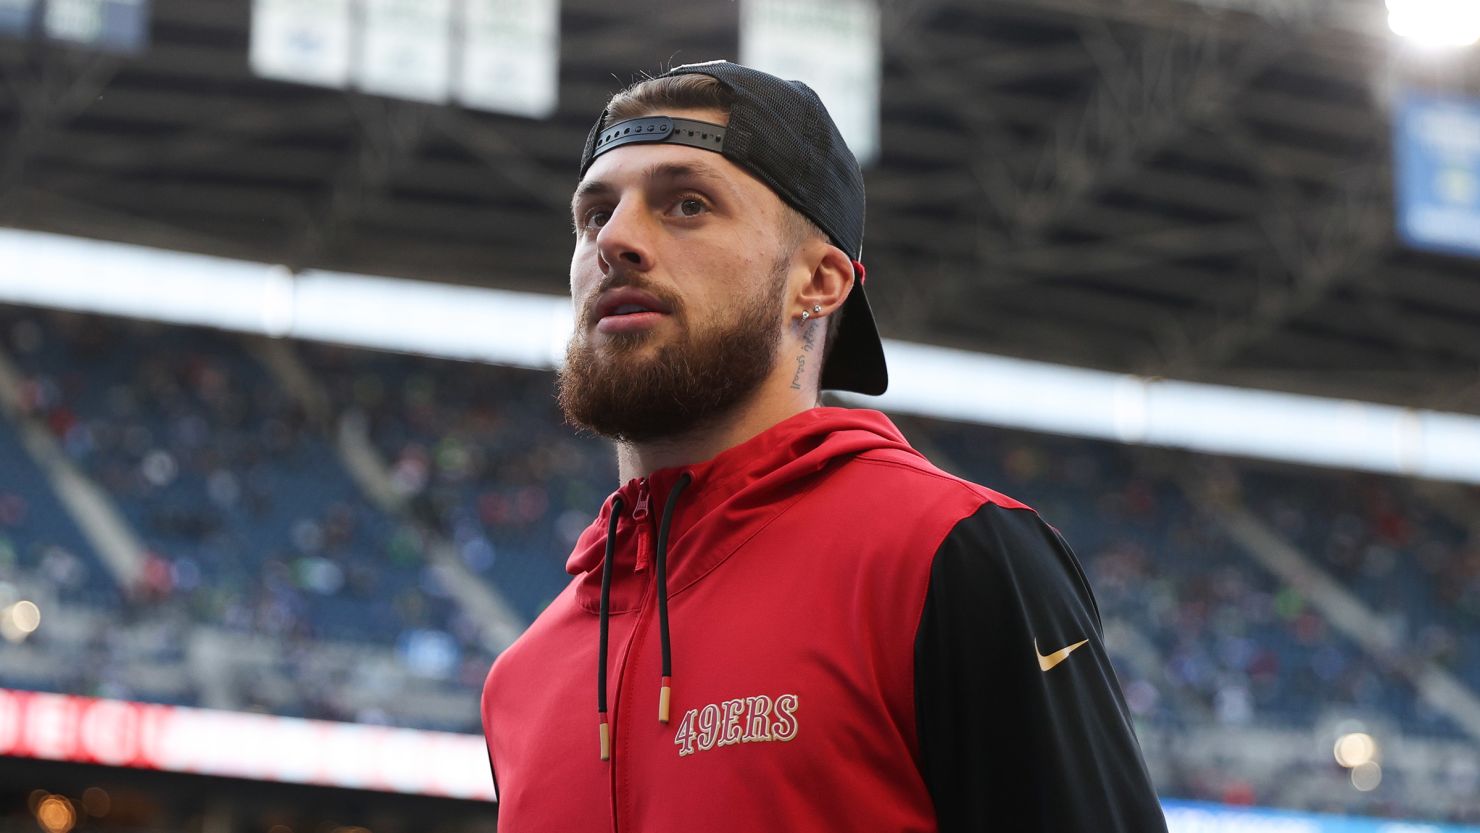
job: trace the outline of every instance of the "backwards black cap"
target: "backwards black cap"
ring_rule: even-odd
[[[887,389],[888,379],[882,344],[864,291],[865,275],[861,257],[865,210],[864,184],[859,166],[817,94],[807,86],[724,60],[678,66],[658,77],[700,73],[714,78],[730,90],[735,98],[726,126],[662,116],[643,117],[605,126],[605,111],[587,138],[579,172],[583,176],[596,156],[626,144],[642,142],[679,143],[715,151],[755,175],[786,202],[816,224],[853,262],[856,281],[842,308],[842,317],[820,379],[821,388],[879,395]]]

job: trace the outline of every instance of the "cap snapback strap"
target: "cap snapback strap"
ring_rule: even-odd
[[[663,116],[650,116],[626,120],[615,124],[601,131],[596,140],[591,155],[592,160],[608,151],[626,144],[639,143],[675,143],[718,152],[722,152],[726,129],[724,126],[701,121]]]

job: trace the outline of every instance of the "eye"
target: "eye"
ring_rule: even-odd
[[[710,210],[708,203],[702,198],[695,196],[689,196],[681,199],[675,204],[671,211],[681,217],[687,218],[700,216]]]
[[[609,208],[604,206],[598,206],[588,209],[581,215],[577,230],[592,230],[602,228],[610,218],[611,212]]]

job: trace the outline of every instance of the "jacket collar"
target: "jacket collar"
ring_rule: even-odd
[[[738,547],[804,495],[822,472],[838,461],[877,448],[903,449],[917,455],[885,415],[867,409],[814,408],[789,418],[705,462],[655,471],[648,478],[631,480],[607,498],[600,513],[580,537],[568,561],[567,571],[577,576],[576,599],[582,607],[594,613],[599,607],[601,563],[604,556],[606,533],[615,498],[620,496],[623,506],[615,543],[611,614],[637,610],[647,586],[660,515],[668,495],[681,474],[688,471],[693,481],[679,498],[670,525],[668,568],[670,597],[680,593],[728,558]]]

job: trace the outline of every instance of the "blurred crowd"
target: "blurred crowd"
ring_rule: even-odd
[[[93,658],[48,681],[0,664],[0,682],[91,694],[196,703],[203,695],[189,688],[153,691],[119,668],[132,649],[144,664],[166,664],[193,627],[276,646],[267,672],[233,681],[240,706],[298,715],[477,731],[476,706],[458,720],[398,710],[406,685],[380,682],[348,646],[372,646],[395,657],[403,674],[472,704],[491,660],[484,625],[459,608],[427,554],[431,538],[448,541],[467,570],[505,597],[527,622],[567,583],[563,564],[573,541],[617,482],[610,448],[561,424],[548,373],[306,344],[291,345],[330,412],[318,419],[260,362],[250,341],[214,332],[0,308],[0,345],[20,374],[23,413],[43,426],[68,460],[106,491],[147,550],[139,579],[121,584],[85,538],[22,447],[17,425],[0,422],[0,582],[41,582],[58,604],[92,612],[95,632],[69,636]],[[1307,728],[1338,716],[1375,717],[1416,736],[1455,736],[1458,728],[1414,693],[1412,661],[1439,663],[1480,691],[1480,645],[1470,638],[1480,621],[1480,540],[1399,480],[1221,461],[1221,477],[1235,479],[1245,505],[1375,609],[1412,650],[1405,662],[1372,656],[1335,629],[1299,590],[1283,584],[1240,549],[1219,524],[1216,509],[1191,499],[1182,484],[1209,462],[1191,455],[908,418],[900,427],[938,465],[1026,501],[1062,531],[1081,558],[1095,591],[1128,706],[1148,732],[1203,726]],[[349,475],[335,444],[345,430],[361,430],[386,467],[400,510],[377,508]],[[1232,801],[1266,800],[1277,785],[1232,781],[1185,767],[1172,770],[1166,794]],[[348,693],[380,690],[379,700]]]
[[[1448,494],[1443,504],[1392,478],[1302,472],[1297,469],[1268,467],[1245,472],[1241,487],[1249,504],[1370,606],[1405,647],[1407,663],[1431,662],[1460,676],[1473,689],[1480,692],[1480,644],[1473,636],[1480,632],[1480,518],[1471,510],[1480,500],[1480,494],[1460,486],[1430,486]],[[1448,503],[1448,514],[1438,508]]]
[[[304,344],[298,353],[325,388],[336,414],[367,429],[372,444],[390,466],[392,486],[421,522],[453,541],[467,566],[499,586],[523,616],[531,620],[566,585],[565,560],[573,543],[607,495],[616,489],[616,465],[609,446],[593,437],[578,435],[562,423],[549,373]]]
[[[361,493],[335,455],[329,426],[312,425],[302,405],[271,377],[240,340],[223,334],[92,317],[10,311],[0,321],[0,342],[21,376],[21,411],[45,426],[67,459],[105,491],[144,546],[141,568],[120,580],[80,537],[35,466],[0,480],[0,568],[47,579],[61,603],[104,604],[122,623],[176,620],[274,640],[285,647],[327,641],[369,642],[396,647],[410,669],[445,676],[463,686],[476,686],[492,657],[482,648],[482,627],[448,602],[443,577],[424,559],[425,531],[375,508]],[[297,712],[308,716],[354,719],[337,706],[332,684],[316,684],[321,670],[308,660],[285,676],[302,682]],[[144,695],[103,676],[104,662],[80,690],[116,696]],[[249,679],[238,696],[244,707],[264,705]],[[15,443],[15,426],[5,426],[9,442]],[[284,650],[290,660],[304,651]],[[282,696],[270,701],[281,712]]]

